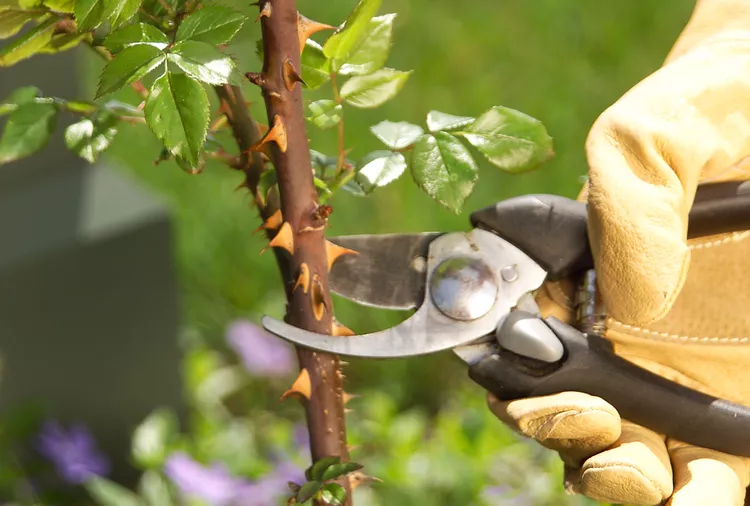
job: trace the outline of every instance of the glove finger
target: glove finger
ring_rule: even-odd
[[[690,256],[686,241],[687,219],[699,181],[720,178],[750,153],[750,140],[746,132],[746,118],[750,118],[750,100],[738,101],[738,97],[750,96],[750,43],[737,41],[715,44],[711,50],[699,49],[685,54],[639,83],[599,117],[592,128],[586,143],[589,171],[588,189],[589,235],[601,294],[611,316],[624,323],[639,326],[661,319],[668,313],[681,289],[688,271]]]
[[[674,470],[675,491],[667,506],[696,506],[708,504],[715,506],[743,506],[747,487],[750,482],[750,460],[670,440],[668,444]]]
[[[524,436],[534,439],[542,445],[560,453],[563,461],[573,466],[578,466],[582,460],[606,448],[615,442],[620,435],[620,417],[616,410],[603,399],[579,392],[565,392],[560,394],[509,401],[501,401],[492,395],[488,395],[489,408],[499,419]]]
[[[572,486],[572,491],[599,501],[620,504],[655,505],[660,504],[670,496],[673,490],[673,480],[671,464],[664,437],[650,430],[626,421],[622,421],[622,433],[618,441],[609,449],[593,456],[585,461],[580,471],[580,481]]]

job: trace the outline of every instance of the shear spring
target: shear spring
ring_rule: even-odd
[[[576,294],[576,317],[579,330],[590,335],[595,335],[603,338],[606,330],[606,310],[597,289],[596,272],[592,269],[585,272],[578,287]]]

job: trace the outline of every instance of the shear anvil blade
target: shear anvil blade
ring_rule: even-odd
[[[425,314],[420,316],[419,312],[393,328],[368,334],[343,337],[330,336],[303,330],[268,316],[263,316],[261,321],[264,328],[271,333],[293,344],[323,352],[352,357],[373,358],[398,358],[422,355],[443,351],[475,340],[479,338],[473,328],[457,329],[455,323],[443,324],[427,318]]]

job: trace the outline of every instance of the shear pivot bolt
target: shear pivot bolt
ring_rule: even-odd
[[[431,298],[436,307],[445,315],[456,320],[468,321],[477,319],[487,314],[493,307],[498,291],[498,285],[491,269],[483,262],[476,258],[458,256],[443,261],[432,273],[430,284]]]
[[[507,265],[502,268],[500,272],[502,279],[506,282],[515,282],[518,278],[518,273],[514,265]]]

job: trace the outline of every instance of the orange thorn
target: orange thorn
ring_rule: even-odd
[[[350,394],[346,392],[343,392],[343,404],[345,405],[351,400],[358,397],[360,396],[354,394]]]
[[[322,285],[317,272],[313,277],[312,282],[311,299],[311,303],[314,315],[318,322],[322,319],[326,306]]]
[[[279,228],[283,221],[280,209],[277,209],[264,223],[255,229],[252,233],[256,233],[261,230],[275,230]]]
[[[300,285],[303,289],[303,293],[307,294],[309,289],[310,281],[310,272],[308,267],[306,263],[302,263],[300,267],[300,273],[298,277],[297,281],[292,290],[292,292],[296,290]]]
[[[338,245],[327,240],[326,241],[326,252],[328,260],[328,267],[329,273],[333,265],[338,258],[343,255],[348,254],[358,255],[359,253],[355,251]]]
[[[268,247],[279,247],[284,249],[293,255],[294,251],[294,238],[291,226],[288,222],[284,222],[275,237],[269,243]],[[268,248],[266,247],[260,252],[262,253]]]
[[[250,151],[263,152],[263,145],[269,142],[274,141],[278,145],[281,152],[285,153],[287,149],[287,139],[286,130],[282,120],[279,115],[276,115],[274,119],[274,125],[259,142],[250,147]]]
[[[297,24],[300,49],[300,53],[302,53],[305,47],[307,40],[315,33],[325,30],[331,29],[332,30],[336,28],[333,26],[313,21],[298,13],[298,19]]]
[[[332,327],[332,336],[352,336],[356,334],[350,329],[336,320],[334,320]]]
[[[309,400],[311,396],[312,387],[309,373],[306,368],[303,368],[291,387],[281,395],[280,401],[283,401],[290,397],[297,397],[301,396]]]
[[[347,451],[351,452],[355,451],[360,448],[360,445],[347,445]]]
[[[287,89],[291,91],[294,87],[297,82],[301,83],[304,87],[306,84],[295,68],[290,58],[288,58],[284,61],[283,68],[283,78],[286,85]]]
[[[273,98],[281,100],[282,98],[281,94],[275,91],[272,91],[268,94]]]
[[[261,19],[261,18],[266,17],[270,18],[272,13],[272,7],[270,1],[266,1],[263,6],[260,12],[258,17],[256,18],[256,22]]]

